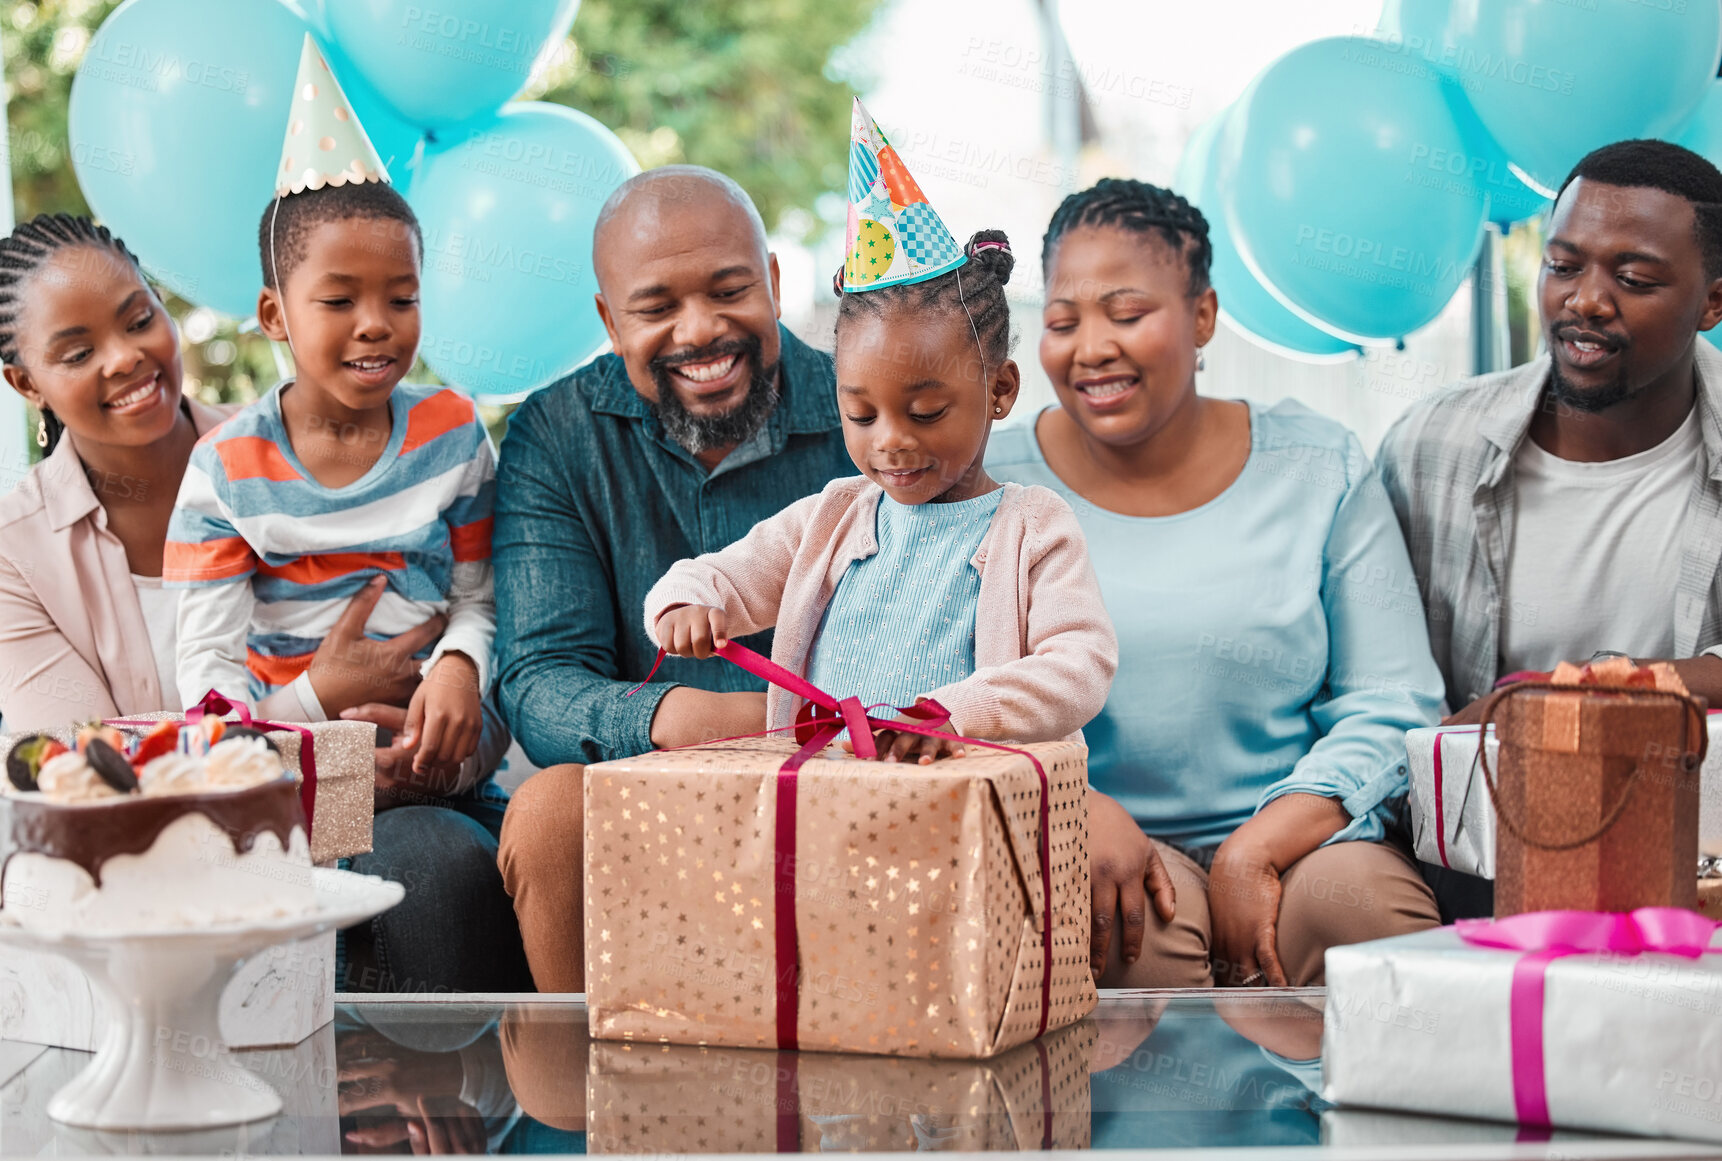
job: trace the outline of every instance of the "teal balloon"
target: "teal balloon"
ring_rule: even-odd
[[[1703,156],[1714,164],[1722,166],[1722,81],[1712,81],[1692,116],[1668,139]]]
[[[185,299],[243,318],[253,313],[260,287],[257,239],[259,220],[271,201],[306,23],[277,0],[126,0],[98,28],[73,79],[67,125],[74,171],[90,208],[136,252],[151,275]]]
[[[1327,360],[1358,352],[1358,346],[1321,330],[1294,314],[1259,284],[1240,258],[1228,234],[1215,181],[1212,158],[1225,118],[1224,113],[1200,126],[1187,143],[1174,179],[1174,187],[1203,211],[1209,225],[1209,240],[1212,253],[1210,275],[1223,316],[1235,329],[1263,345],[1297,357]]]
[[[405,120],[426,130],[445,128],[497,110],[524,87],[538,63],[564,43],[578,9],[578,0],[440,0],[430,3],[399,0],[329,0],[323,4],[323,18],[330,36],[345,58],[356,65],[376,92]]]
[[[1229,113],[1220,148],[1218,181],[1228,230],[1250,272],[1294,313],[1342,337],[1358,341],[1400,338],[1435,319],[1467,276],[1480,243],[1489,199],[1477,179],[1449,174],[1444,159],[1466,153],[1467,143],[1434,74],[1418,75],[1391,66],[1379,41],[1345,36],[1310,42],[1286,54],[1257,77]]]
[[[1453,5],[1443,34],[1452,44],[1453,72],[1488,132],[1529,180],[1547,194],[1557,189],[1575,164],[1589,151],[1620,139],[1667,136],[1690,116],[1714,83],[1722,55],[1722,6],[1710,0],[1591,0],[1582,4],[1551,3],[1546,0],[1489,0]]]
[[[1482,124],[1458,83],[1450,80],[1442,85],[1449,107],[1465,139],[1465,151],[1462,156],[1443,159],[1439,167],[1453,177],[1479,185],[1488,198],[1488,220],[1505,228],[1540,214],[1550,206],[1550,198],[1526,184],[1514,170],[1505,151]]]
[[[423,333],[420,354],[440,378],[477,396],[517,399],[573,370],[609,344],[592,302],[597,289],[590,246],[598,212],[611,192],[640,167],[613,132],[583,113],[554,103],[528,102],[506,105],[500,112],[465,125],[455,139],[428,144],[407,196],[423,229],[425,255],[421,291]]]
[[[347,98],[355,116],[374,146],[389,175],[391,184],[405,196],[410,186],[420,147],[426,136],[422,129],[400,115],[376,90],[335,43],[320,41],[328,65]]]

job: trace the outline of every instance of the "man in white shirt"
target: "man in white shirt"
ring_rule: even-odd
[[[1671,659],[1692,692],[1722,706],[1722,659],[1711,654],[1722,640],[1722,355],[1698,334],[1722,322],[1722,170],[1688,150],[1661,141],[1635,140],[1608,145],[1582,158],[1562,187],[1550,215],[1538,293],[1547,352],[1523,367],[1474,379],[1413,408],[1390,429],[1380,452],[1380,469],[1408,543],[1454,721],[1474,720],[1479,703],[1503,677],[1614,651],[1642,661]]]

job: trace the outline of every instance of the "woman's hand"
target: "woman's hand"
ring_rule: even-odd
[[[1288,987],[1288,982],[1277,955],[1277,928],[1281,895],[1281,875],[1300,859],[1318,848],[1348,824],[1351,818],[1338,800],[1308,793],[1290,793],[1271,801],[1220,845],[1210,870],[1208,897],[1213,939],[1212,956],[1217,985]]]
[[[668,654],[704,660],[712,657],[716,649],[728,643],[725,612],[721,609],[698,605],[680,605],[660,615],[656,623],[657,636],[661,646]]]
[[[316,650],[308,671],[312,688],[326,717],[338,718],[344,710],[370,702],[405,705],[420,685],[419,663],[413,656],[439,639],[447,626],[447,616],[437,615],[388,641],[371,640],[364,635],[367,621],[386,588],[386,577],[376,576],[354,597]]]
[[[1097,981],[1104,971],[1115,929],[1122,918],[1121,961],[1128,967],[1140,957],[1146,929],[1146,913],[1149,897],[1161,922],[1170,922],[1175,915],[1175,888],[1151,840],[1117,801],[1091,789],[1088,794],[1091,853],[1092,920],[1091,971]]]
[[[1277,955],[1277,924],[1281,887],[1279,874],[1266,852],[1250,843],[1243,826],[1221,845],[1210,868],[1208,895],[1212,929],[1212,959],[1216,984],[1223,986],[1288,986]]]

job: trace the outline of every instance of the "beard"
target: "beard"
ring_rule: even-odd
[[[1581,413],[1596,414],[1636,397],[1646,385],[1633,386],[1629,380],[1630,369],[1624,360],[1617,360],[1617,370],[1614,378],[1610,381],[1594,387],[1580,388],[1566,378],[1558,358],[1551,357],[1550,365],[1551,369],[1549,395],[1553,402]],[[1560,341],[1560,334],[1551,335],[1551,346]]]
[[[697,455],[716,448],[738,445],[755,435],[771,415],[778,401],[777,364],[762,364],[760,339],[751,336],[745,339],[725,340],[671,357],[657,357],[647,364],[657,389],[657,401],[649,406],[669,437],[691,454]],[[706,362],[733,354],[747,360],[752,370],[743,399],[726,412],[714,415],[698,415],[689,411],[676,391],[671,369],[682,364]]]

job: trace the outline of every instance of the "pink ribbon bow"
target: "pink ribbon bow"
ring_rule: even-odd
[[[1651,907],[1628,912],[1549,911],[1525,913],[1497,920],[1460,920],[1454,925],[1459,936],[1470,944],[1526,953],[1516,962],[1510,992],[1509,1022],[1516,1117],[1522,1125],[1549,1126],[1543,1029],[1545,981],[1548,967],[1555,959],[1579,954],[1611,954],[1631,956],[1647,953],[1669,954],[1694,959],[1713,951],[1708,945],[1720,924],[1683,908]]]
[[[799,769],[847,728],[857,756],[866,760],[878,756],[872,731],[884,729],[946,739],[1028,757],[1038,776],[1041,791],[1039,858],[1044,901],[1042,989],[1039,1036],[1046,1032],[1050,1007],[1053,920],[1050,846],[1049,785],[1045,770],[1031,752],[1010,746],[968,738],[942,730],[950,721],[950,712],[933,699],[891,711],[913,720],[874,716],[854,697],[834,698],[793,672],[732,640],[714,649],[716,655],[806,701],[793,729],[802,747],[779,768],[776,804],[775,914],[776,1016],[779,1048],[794,1050],[798,1046],[799,970],[797,917],[795,911],[796,791]],[[651,672],[628,696],[649,683],[667,654],[661,647]],[[777,729],[720,740],[728,741],[767,736]]]
[[[206,714],[221,717],[230,712],[237,713],[242,726],[264,730],[285,730],[298,733],[301,739],[299,767],[301,775],[300,798],[306,821],[306,838],[309,843],[312,831],[317,781],[317,772],[314,751],[314,734],[304,724],[254,719],[249,708],[244,702],[231,699],[211,689],[182,716],[186,726],[198,724]],[[128,718],[105,719],[103,724],[118,727],[147,727],[160,724],[159,720]]]

